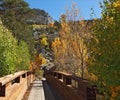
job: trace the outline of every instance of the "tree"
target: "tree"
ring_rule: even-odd
[[[29,17],[32,13],[28,5],[25,1],[21,0],[1,0],[0,7],[0,16],[4,26],[5,26],[10,30],[12,31],[12,35],[18,39],[20,41],[22,40],[26,42],[29,48],[29,53],[30,51],[31,55],[33,55],[34,47],[32,35],[32,29],[27,23],[27,18],[29,18]]]
[[[60,22],[56,21],[55,20],[53,26],[58,32],[59,30],[61,27],[61,26]]]
[[[59,34],[60,35],[58,43],[56,43],[56,49],[55,47],[55,40],[53,43],[53,53],[55,57],[55,59],[58,58],[59,63],[63,66],[66,71],[67,72],[72,74],[82,76],[80,77],[84,78],[84,71],[87,70],[86,65],[87,65],[89,52],[87,48],[88,43],[90,42],[90,37],[91,39],[92,34],[90,30],[90,28],[88,24],[88,21],[86,21],[79,19],[79,10],[76,9],[76,5],[73,3],[72,7],[70,11],[68,10],[67,10],[65,15],[64,13],[61,17],[61,28]],[[55,49],[56,50],[58,51],[56,53]],[[60,55],[58,54],[59,52],[60,54]]]
[[[16,70],[17,56],[17,40],[14,38],[13,37],[11,33],[9,33],[11,32],[7,30],[2,24],[2,22],[0,22],[0,70],[1,68],[0,72],[0,76],[4,76],[4,75],[12,73]]]
[[[23,41],[20,41],[17,48],[17,52],[18,58],[17,57],[18,61],[17,59],[18,63],[18,66],[15,67],[17,67],[17,71],[22,70],[27,70],[29,65],[30,59],[30,54],[29,53],[27,44]]]
[[[25,19],[25,15],[28,14],[28,9],[29,11],[28,4],[22,0],[2,0],[0,6],[1,9],[0,10],[2,21],[4,22],[3,24],[9,29],[13,31],[13,35],[17,37],[18,34],[21,34],[17,32],[20,32],[18,31],[14,31],[18,29],[19,29],[18,26],[20,27],[20,24],[24,23],[25,25],[25,22],[23,22],[27,19]]]
[[[35,56],[35,68],[33,69],[39,70],[40,69],[40,65],[45,64],[46,64],[46,60],[44,56],[41,54],[36,53]]]
[[[57,70],[59,70],[67,72],[66,68],[64,68],[65,66],[65,57],[66,51],[67,47],[66,49],[66,44],[64,40],[60,40],[60,39],[58,36],[57,39],[56,37],[52,43],[52,49],[54,58],[54,62],[57,67]],[[58,62],[59,62],[59,63],[58,64]]]
[[[28,69],[29,62],[30,60],[30,56],[29,54],[27,45],[23,41],[19,42],[19,43],[18,45],[18,40],[12,36],[12,33],[2,25],[2,22],[0,22],[0,76],[2,76],[13,73],[16,71]]]
[[[91,69],[91,73],[92,73],[98,78],[96,79],[98,80],[94,81],[97,85],[99,89],[104,95],[105,100],[107,99],[107,100],[111,99],[112,100],[119,100],[120,98],[119,91],[120,93],[120,66],[120,60],[119,62],[120,56],[119,57],[120,51],[120,33],[119,35],[120,29],[120,0],[106,0],[102,3],[105,4],[101,6],[103,10],[102,11],[102,18],[94,21],[94,33],[95,37],[92,43],[94,44],[92,48],[93,48],[93,50],[92,54],[94,55],[94,59],[91,65],[91,67],[88,67]],[[103,100],[103,98],[101,99]]]

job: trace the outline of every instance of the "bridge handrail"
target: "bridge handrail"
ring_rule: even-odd
[[[0,78],[0,86],[2,86],[9,82],[22,75],[28,72],[29,71],[19,71],[21,72],[17,72],[6,76]]]
[[[51,72],[47,72],[45,76],[46,76],[46,81],[47,79],[48,83],[52,85],[54,89],[55,88],[59,93],[60,94],[65,98],[63,98],[61,99],[66,100],[96,100],[96,96],[94,88],[93,89],[92,85],[90,85],[86,79],[83,79],[74,75],[69,74],[57,71],[49,71]]]
[[[62,76],[70,78],[72,80],[74,80],[78,82],[84,82],[85,85],[91,88],[92,88],[92,84],[91,86],[86,79],[83,79],[77,76],[63,72],[57,71],[52,71],[47,74],[50,74],[57,78],[58,79],[62,79],[63,80],[63,84],[64,82],[63,77],[59,77],[59,75],[63,75]],[[51,73],[55,73],[54,74],[56,73],[56,76]],[[71,83],[71,85],[72,85],[72,84]]]
[[[35,80],[35,76],[33,71],[20,71],[18,72],[17,72],[13,74],[7,75],[3,77],[0,78],[0,100],[21,100],[27,89],[30,85],[30,83],[31,83]]]

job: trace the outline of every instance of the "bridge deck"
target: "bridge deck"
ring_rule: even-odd
[[[40,80],[38,79],[34,81],[29,95],[28,100],[55,100],[55,99],[50,87],[45,80]],[[26,100],[28,99],[24,99],[22,100]]]

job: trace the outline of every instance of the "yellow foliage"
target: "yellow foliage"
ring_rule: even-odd
[[[32,65],[32,61],[30,61],[29,66],[29,70],[32,70],[33,69]]]
[[[50,23],[49,26],[50,27],[54,28],[52,27],[54,27],[54,23]]]
[[[39,62],[40,60],[40,64],[46,64],[46,59],[42,56],[44,55],[39,54],[38,58],[37,58]]]
[[[35,57],[35,64],[37,67],[38,68],[39,68],[41,64],[46,64],[46,60],[43,55],[39,54],[36,54]]]
[[[118,0],[112,4],[114,5],[112,6],[116,7],[120,7],[120,0]]]
[[[33,24],[32,26],[34,31],[36,29],[42,29],[40,28],[44,29],[48,27],[49,26],[45,25],[40,24],[42,25]]]
[[[53,42],[52,43],[52,47],[55,47],[60,44],[60,39],[59,38],[55,38]]]
[[[53,54],[57,61],[58,60],[60,63],[61,64],[63,65],[65,61],[64,60],[64,56],[66,52],[66,45],[65,41],[60,39],[61,38],[55,38],[53,42],[52,41],[52,46]]]
[[[59,67],[58,69],[74,74],[81,72],[82,74],[82,67],[84,70],[86,66],[88,61],[88,56],[87,43],[90,39],[91,33],[87,27],[87,23],[83,20],[76,21],[77,17],[78,17],[77,15],[79,14],[79,10],[77,10],[75,9],[75,5],[74,3],[70,11],[65,12],[68,14],[63,14],[61,17],[61,26],[62,26],[59,33],[60,38],[55,38],[53,42],[52,43],[52,47],[53,53],[55,60],[54,60]]]
[[[47,39],[48,41],[47,37],[45,37],[41,39],[41,44],[45,46],[49,45],[48,44]]]
[[[41,55],[39,55],[39,59],[41,59],[41,64],[46,64],[46,59]]]
[[[115,100],[114,99],[118,94],[118,93],[120,90],[120,86],[112,86],[110,87],[111,91],[112,94],[111,95],[111,100]]]

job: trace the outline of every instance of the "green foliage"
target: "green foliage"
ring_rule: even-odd
[[[30,60],[30,54],[29,53],[27,44],[23,41],[20,41],[19,45],[18,46],[18,50],[17,48],[18,54],[17,52],[18,56],[18,69],[16,70],[22,70],[20,69],[24,70],[28,69],[29,64]]]
[[[0,76],[4,76],[3,75],[11,73],[15,71],[16,70],[17,56],[17,40],[14,38],[13,37],[11,33],[9,32],[11,31],[9,31],[4,27],[3,26],[0,22]]]
[[[18,21],[20,21],[20,22],[25,20],[29,15],[30,17],[30,11],[29,13],[30,9],[28,3],[27,3],[23,0],[1,0],[0,7],[1,7],[0,11],[1,9],[1,14],[5,15],[3,16],[10,14],[10,16],[6,16],[6,18],[3,18],[7,21],[6,19],[8,19],[10,17],[14,18],[13,17]]]
[[[5,27],[6,27],[10,30],[12,31],[13,36],[17,38],[20,42],[22,40],[26,42],[28,46],[30,54],[33,55],[34,49],[34,44],[33,44],[34,42],[32,36],[32,29],[27,23],[27,17],[28,19],[31,14],[32,16],[32,13],[28,5],[25,1],[21,0],[1,0],[0,7],[1,8],[0,11],[0,16],[3,23]]]
[[[0,21],[0,76],[2,76],[13,73],[16,71],[21,70],[27,69],[28,67],[28,65],[30,60],[30,56],[29,54],[27,45],[22,41],[18,44],[20,45],[18,45],[17,39],[13,37],[11,32],[4,27]]]
[[[92,43],[94,44],[92,49],[93,49],[94,60],[91,67],[90,68],[92,73],[93,73],[98,77],[98,81],[97,79],[96,84],[98,85],[100,92],[101,90],[104,94],[106,99],[110,99],[111,96],[113,91],[111,91],[110,87],[115,87],[120,86],[120,59],[119,53],[120,55],[120,16],[120,10],[117,9],[120,9],[120,2],[117,2],[120,0],[110,1],[112,0],[107,0],[104,2],[102,14],[102,19],[98,20],[95,20],[94,23],[95,41]]]
[[[44,71],[42,70],[36,69],[35,72],[36,77],[40,79],[43,77]]]

